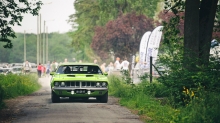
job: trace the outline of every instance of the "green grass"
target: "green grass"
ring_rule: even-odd
[[[6,99],[14,98],[18,96],[25,95],[32,93],[37,90],[41,87],[37,81],[39,81],[38,80],[37,76],[32,74],[26,75],[20,75],[10,74],[8,75],[0,75],[0,105],[0,109],[5,106],[4,105],[3,100]]]
[[[179,112],[176,110],[167,105],[162,105],[161,99],[157,99],[152,97],[156,95],[156,93],[150,93],[149,89],[150,91],[154,88],[156,88],[154,84],[144,83],[146,84],[143,83],[139,85],[130,85],[126,84],[123,80],[116,76],[110,76],[109,79],[109,94],[120,98],[120,104],[127,107],[132,110],[136,111],[137,113],[138,114],[142,116],[146,122],[159,123],[169,123],[174,120],[175,115]],[[157,86],[162,89],[161,85]]]
[[[174,108],[172,104],[175,103],[170,97],[168,90],[164,85],[155,81],[152,84],[146,81],[142,81],[141,84],[136,85],[128,84],[121,77],[113,76],[109,76],[109,94],[116,97],[120,97],[120,104],[128,108],[140,116],[142,120],[148,123],[220,123],[220,107],[219,103],[220,101],[220,97],[219,92],[211,92],[206,90],[200,89],[197,90],[197,96],[192,98],[190,102],[187,105]]]

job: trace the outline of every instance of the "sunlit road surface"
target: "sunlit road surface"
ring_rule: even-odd
[[[37,91],[37,92],[27,96],[25,103],[22,106],[22,115],[14,119],[13,123],[142,123],[144,122],[140,121],[138,116],[133,114],[127,109],[118,105],[117,103],[118,101],[116,98],[110,97],[108,103],[102,103],[98,102],[95,98],[90,98],[88,102],[83,102],[80,100],[71,101],[67,98],[61,98],[61,102],[59,103],[52,103],[51,100],[50,77],[43,77],[45,78],[40,78],[39,81],[42,86],[41,90]]]

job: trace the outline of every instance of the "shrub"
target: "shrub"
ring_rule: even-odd
[[[173,115],[175,114],[175,110],[170,107],[166,105],[161,106],[161,100],[159,99],[154,98],[154,96],[162,97],[166,95],[165,93],[167,89],[161,84],[157,82],[151,83],[150,84],[147,80],[137,85],[131,84],[127,84],[125,80],[117,76],[109,76],[109,89],[110,95],[116,96],[121,98],[120,103],[121,105],[126,106],[132,109],[137,110],[139,115],[145,115],[149,118],[145,119],[146,121],[157,122],[167,122],[167,123],[173,119]]]
[[[1,82],[0,89],[0,104],[3,104],[3,100],[13,98],[22,95],[26,95],[31,93],[39,89],[40,87],[39,82],[38,84],[37,80],[38,82],[37,77],[38,76],[30,74],[28,75],[18,75],[11,74],[7,75],[0,75],[0,84]],[[1,105],[0,108],[1,110]]]

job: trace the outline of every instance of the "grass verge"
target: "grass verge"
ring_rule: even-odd
[[[0,75],[0,108],[1,109],[5,106],[3,100],[6,99],[14,98],[18,96],[25,95],[32,93],[37,90],[41,87],[39,83],[38,84],[38,79],[36,75],[32,74],[26,75],[20,75],[11,74],[7,75]]]
[[[143,83],[139,85],[129,85],[124,82],[123,81],[120,77],[114,76],[110,76],[109,79],[109,94],[120,98],[120,104],[123,106],[127,107],[137,114],[140,115],[141,119],[145,121],[145,122],[158,123],[169,123],[174,120],[174,118],[178,112],[178,111],[163,103],[164,102],[162,98],[158,98],[152,97],[159,94],[152,93],[151,94],[149,90],[151,90],[156,87],[154,83],[150,85],[146,83]],[[164,88],[159,87],[162,89]]]

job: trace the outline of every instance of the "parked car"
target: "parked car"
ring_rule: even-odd
[[[11,68],[11,73],[14,74],[22,74],[23,70],[23,67],[21,66],[16,66]]]
[[[58,102],[60,101],[60,97],[69,97],[69,99],[74,99],[79,98],[84,100],[88,100],[90,96],[91,97],[96,97],[96,99],[103,103],[107,103],[108,99],[108,81],[107,74],[102,72],[100,68],[97,64],[89,63],[62,63],[55,72],[51,72],[52,77],[51,82],[51,99],[53,103]]]
[[[11,68],[0,68],[0,74],[2,74],[6,75],[10,73],[11,73]]]
[[[23,67],[23,63],[11,63],[11,67],[13,67],[18,66]]]
[[[34,72],[35,74],[37,71],[37,64],[35,63],[29,63],[31,64],[31,68],[30,72]]]

